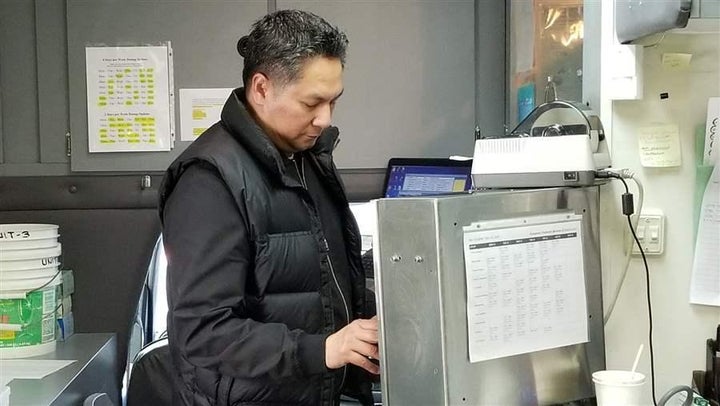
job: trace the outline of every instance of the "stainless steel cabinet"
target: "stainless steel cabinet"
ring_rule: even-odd
[[[380,338],[383,402],[390,405],[535,405],[559,404],[595,396],[590,373],[605,368],[599,237],[599,187],[488,192],[456,197],[384,199],[378,201],[378,240],[375,244],[376,285],[380,323]],[[587,317],[588,342],[529,352],[470,363],[469,351],[466,276],[463,248],[463,227],[478,222],[571,211],[581,216],[583,269],[568,268],[567,273],[584,272],[587,312],[579,317]],[[552,257],[546,252],[542,258],[565,258],[568,252],[553,251]],[[531,277],[518,274],[516,282],[536,284]],[[515,268],[503,272],[521,272]],[[558,271],[555,265],[548,268]]]

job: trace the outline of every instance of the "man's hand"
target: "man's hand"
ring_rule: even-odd
[[[337,332],[331,335],[326,339],[325,352],[325,356],[326,366],[331,369],[336,369],[348,364],[354,364],[372,373],[379,374],[379,366],[371,361],[371,359],[379,359],[378,345],[377,318],[376,316],[370,319],[361,319],[355,320]]]

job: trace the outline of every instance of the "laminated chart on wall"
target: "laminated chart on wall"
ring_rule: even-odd
[[[466,281],[467,285],[467,312],[469,353],[470,363],[588,342],[587,302],[585,284],[582,238],[581,215],[565,213],[473,223],[463,228]]]
[[[99,47],[86,47],[86,66],[88,121],[88,144],[89,152],[118,152],[169,151],[173,146],[174,98],[172,80],[172,53],[169,44],[158,46]]]

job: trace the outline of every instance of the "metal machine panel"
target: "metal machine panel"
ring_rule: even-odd
[[[382,328],[381,359],[383,403],[387,405],[397,404],[418,405],[444,405],[445,384],[443,375],[444,353],[442,342],[440,288],[438,276],[438,250],[436,232],[435,199],[396,199],[405,203],[388,211],[389,216],[385,216],[378,235],[383,235],[382,241],[390,240],[394,243],[386,248],[382,242],[374,252],[376,263],[382,262],[382,275],[375,273],[378,302],[381,323],[389,323],[387,328]],[[382,199],[377,204],[383,207],[392,200]],[[390,386],[385,383],[389,376],[396,377]],[[379,214],[385,211],[378,207]]]
[[[385,405],[484,405],[493,404],[514,405],[559,404],[594,396],[591,372],[605,368],[599,238],[599,191],[596,187],[473,193],[461,196],[428,198],[383,199],[378,201],[378,235],[375,242],[376,288],[380,321],[380,340],[383,400]],[[463,226],[480,221],[556,213],[569,210],[582,215],[583,252],[587,302],[589,342],[475,363],[469,363],[468,349],[465,270],[463,248]]]

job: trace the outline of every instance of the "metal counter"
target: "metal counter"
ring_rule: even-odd
[[[86,397],[94,393],[106,393],[114,405],[120,405],[120,390],[115,384],[116,358],[116,339],[114,334],[106,333],[76,333],[64,342],[58,342],[54,352],[39,356],[26,358],[28,359],[55,360],[75,360],[77,361],[39,380],[31,379],[15,379],[8,384],[11,390],[10,401],[11,406],[50,406],[82,405]]]

